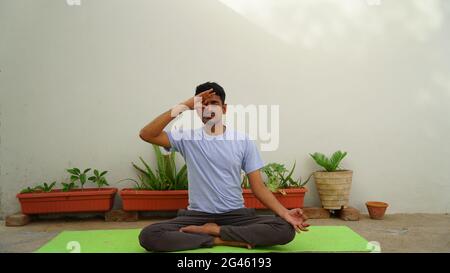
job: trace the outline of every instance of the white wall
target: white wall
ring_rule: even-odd
[[[354,170],[354,182],[351,194],[351,204],[365,212],[364,202],[373,199],[390,202],[390,212],[428,212],[441,213],[450,211],[450,151],[449,138],[450,80],[449,3],[445,1],[382,1],[380,6],[349,5],[337,8],[328,1],[287,1],[272,8],[267,0],[262,6],[237,6],[236,1],[195,0],[191,1],[90,1],[82,0],[81,6],[68,6],[65,1],[43,0],[36,1],[0,0],[0,212],[3,216],[18,211],[19,207],[15,195],[21,188],[43,181],[63,180],[66,176],[64,169],[75,166],[110,169],[109,181],[136,176],[130,164],[141,155],[149,160],[153,158],[151,147],[138,138],[139,129],[158,114],[191,95],[195,86],[204,81],[217,81],[226,88],[229,104],[280,104],[280,145],[278,151],[262,153],[264,161],[297,162],[297,174],[306,175],[317,168],[307,154],[316,151],[330,153],[340,148],[349,152],[342,166]],[[314,184],[310,182],[306,202],[307,206],[320,205]]]

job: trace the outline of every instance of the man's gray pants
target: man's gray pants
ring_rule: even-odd
[[[149,225],[142,230],[139,236],[139,241],[142,247],[149,251],[175,251],[192,249],[204,247],[213,247],[213,235],[180,232],[179,229],[189,225],[202,225],[206,223],[215,223],[221,227],[220,232],[220,238],[225,241],[245,242],[253,246],[268,246],[288,243],[294,239],[295,235],[295,231],[291,224],[290,224],[280,217],[271,215],[256,215],[255,209],[247,208],[243,208],[225,213],[217,214],[208,213],[183,209],[178,211],[176,218],[170,220]]]

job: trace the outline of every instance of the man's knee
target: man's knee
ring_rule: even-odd
[[[280,245],[286,244],[290,242],[295,238],[296,232],[293,226],[282,218],[278,218],[279,225],[278,239],[279,240],[278,244],[282,244]]]
[[[142,229],[139,235],[139,242],[142,247],[148,251],[164,251],[163,247],[160,240],[163,230],[160,225],[156,224],[152,224]]]

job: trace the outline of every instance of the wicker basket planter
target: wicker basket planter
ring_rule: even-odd
[[[340,209],[348,207],[350,191],[352,182],[352,176],[353,172],[350,170],[344,170],[340,171],[329,172],[325,171],[318,171],[314,173],[315,184],[318,191],[323,208],[328,209]]]

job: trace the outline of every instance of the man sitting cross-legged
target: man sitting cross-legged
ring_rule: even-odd
[[[226,113],[225,93],[222,87],[216,83],[207,82],[197,87],[194,96],[176,107],[161,114],[141,130],[140,136],[144,141],[161,146],[168,150],[175,150],[184,157],[188,169],[189,205],[187,209],[179,210],[176,218],[163,222],[152,224],[143,229],[139,236],[140,245],[150,251],[173,251],[225,245],[245,247],[268,246],[287,243],[293,240],[296,231],[307,231],[306,218],[300,208],[289,210],[282,206],[264,184],[260,170],[264,165],[254,142],[246,135],[227,128],[222,122],[222,115]],[[205,125],[199,129],[183,131],[164,131],[165,127],[181,112],[195,109]],[[241,184],[241,169],[246,173],[253,193],[265,206],[275,212],[275,216],[266,216],[256,215],[255,210],[244,207]]]

